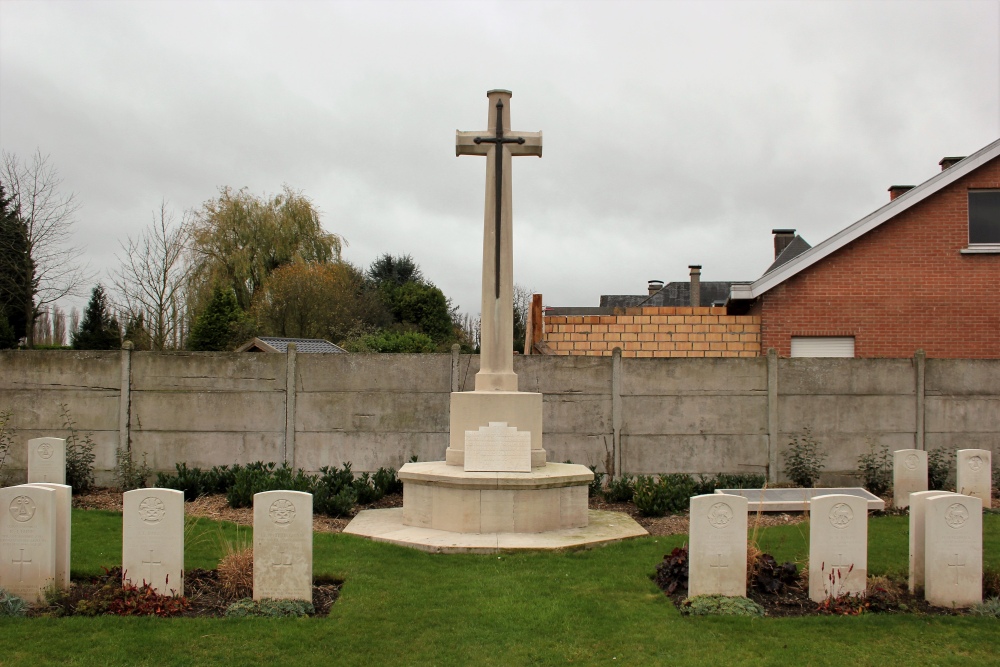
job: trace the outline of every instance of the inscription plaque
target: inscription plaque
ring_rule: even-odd
[[[509,427],[506,422],[491,422],[485,427],[480,427],[478,431],[465,431],[465,455],[464,470],[471,472],[531,472],[531,433],[524,431],[519,431],[514,427]]]

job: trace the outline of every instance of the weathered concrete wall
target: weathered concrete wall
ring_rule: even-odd
[[[5,468],[16,482],[24,478],[26,440],[46,435],[65,437],[59,405],[68,405],[80,431],[94,433],[99,483],[109,481],[120,441],[158,470],[171,470],[178,461],[201,467],[259,460],[283,461],[311,470],[350,461],[357,471],[399,466],[415,454],[421,461],[442,459],[448,443],[449,392],[472,390],[479,358],[466,355],[276,355],[272,354],[24,351],[0,353],[0,410],[11,409],[18,434]],[[520,389],[544,393],[544,445],[551,461],[571,461],[636,474],[668,472],[762,472],[781,479],[782,454],[793,437],[808,426],[829,453],[824,482],[847,482],[871,440],[895,448],[987,448],[1000,458],[1000,360],[886,359],[641,359],[616,357],[530,356],[514,358]]]

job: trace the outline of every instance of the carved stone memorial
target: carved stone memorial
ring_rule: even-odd
[[[927,461],[927,451],[911,449],[896,450],[893,455],[893,506],[897,508],[909,507],[909,494],[916,492],[926,491],[928,486]]]
[[[37,482],[42,482],[60,484],[66,484],[66,440],[61,438],[46,437],[29,440],[27,444],[28,449],[27,466],[27,479],[28,483]]]
[[[810,504],[809,596],[813,601],[821,602],[829,598],[846,595],[863,596],[867,586],[867,502],[863,499],[853,495],[831,494],[813,497]]]
[[[253,596],[255,600],[266,599],[292,599],[312,601],[312,573],[313,499],[310,493],[280,490],[254,494],[254,565]]]
[[[689,573],[688,596],[709,594],[732,596],[746,596],[747,550],[747,498],[722,494],[707,494],[690,498]]]
[[[509,427],[506,422],[489,422],[489,426],[481,427],[476,431],[465,431],[465,449],[464,470],[471,472],[531,472],[531,432],[521,431],[514,427]]]
[[[55,585],[57,555],[56,514],[56,491],[42,487],[23,485],[0,489],[0,588],[29,602],[42,600],[46,589]]]
[[[147,583],[160,594],[184,595],[183,575],[184,567],[184,492],[170,489],[147,488],[126,492],[123,496],[123,555],[122,559],[123,581],[128,581],[137,586]]]
[[[991,451],[980,449],[957,450],[956,457],[956,491],[961,494],[972,496],[980,499],[984,508],[991,508],[992,480],[992,474]]]
[[[33,483],[26,485],[50,489],[55,491],[56,549],[56,564],[55,583],[57,588],[64,590],[68,589],[70,584],[71,528],[72,488],[66,484],[43,483]]]
[[[924,515],[925,527],[924,532],[925,550],[924,591],[926,600],[932,605],[953,608],[967,607],[982,602],[982,503],[979,498],[956,494],[934,496],[925,501]]]

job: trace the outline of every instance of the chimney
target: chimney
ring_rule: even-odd
[[[910,185],[893,185],[888,188],[890,195],[890,201],[892,201],[906,192],[910,190],[916,186]]]
[[[700,281],[701,265],[689,265],[690,273],[690,307],[700,307]]]
[[[663,281],[657,280],[648,280],[648,294],[652,295],[662,289],[664,284]]]
[[[774,254],[775,260],[779,256],[784,249],[792,242],[795,236],[795,229],[772,229],[772,233],[774,236]]]
[[[965,156],[954,156],[950,157],[944,157],[939,163],[942,171],[946,170],[961,160],[965,159]]]

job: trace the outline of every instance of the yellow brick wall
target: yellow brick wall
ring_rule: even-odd
[[[623,309],[624,314],[604,316],[549,316],[544,318],[544,341],[557,355],[611,356],[614,347],[621,347],[623,357],[755,357],[760,355],[760,316],[728,316],[725,308],[715,307],[692,308],[688,307],[646,307]]]

